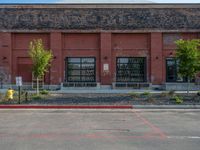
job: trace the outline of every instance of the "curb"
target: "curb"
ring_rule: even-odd
[[[133,105],[133,109],[200,109],[200,105]]]
[[[0,109],[200,109],[200,105],[0,105]]]
[[[80,106],[74,105],[0,105],[0,109],[131,109],[134,107],[131,105],[121,105],[117,106],[107,105],[93,105],[95,106],[89,105],[90,106],[86,105],[78,105]]]

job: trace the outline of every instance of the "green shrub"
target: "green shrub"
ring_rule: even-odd
[[[151,96],[151,93],[149,92],[145,92],[141,94],[144,96]]]
[[[42,99],[42,97],[38,95],[33,95],[32,98],[34,100],[38,100]]]
[[[49,93],[50,92],[46,90],[42,90],[41,92],[40,90],[40,94],[44,95],[48,95]]]
[[[178,104],[182,104],[183,102],[183,101],[182,97],[175,95],[175,97],[174,95],[172,99],[175,100],[176,103]]]

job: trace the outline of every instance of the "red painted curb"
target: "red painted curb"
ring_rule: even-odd
[[[74,105],[75,106],[71,105],[0,105],[0,109],[130,109],[134,108],[130,105],[121,105],[117,106],[107,105],[93,105],[95,106],[89,105],[78,105],[80,106]]]

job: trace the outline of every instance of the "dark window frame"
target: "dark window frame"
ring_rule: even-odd
[[[138,83],[142,83],[147,82],[147,58],[145,57],[116,57],[116,82],[127,82]],[[118,70],[118,65],[123,64],[129,64],[127,63],[118,63],[118,59],[122,59],[120,58],[124,59],[123,58],[128,59],[132,58],[130,59],[143,59],[143,70],[144,68],[143,73],[144,71],[143,76],[143,80],[141,81],[135,81],[131,80],[122,81],[117,78],[121,76],[118,76],[118,71],[124,70],[122,69],[120,69]],[[130,63],[133,64],[139,64],[137,63]],[[130,75],[129,78],[130,79]]]
[[[166,82],[177,82],[177,63],[176,59],[172,57],[168,57],[167,59],[166,57]],[[175,77],[173,80],[170,80],[168,74],[169,74],[168,63],[169,61],[173,61],[175,64],[175,71],[173,72]]]
[[[96,57],[66,57],[65,60],[65,81],[68,82],[96,82]],[[69,75],[69,73],[68,68],[69,64],[80,64],[80,69],[70,69],[73,70],[80,70],[80,75]],[[94,72],[94,74],[92,75],[82,75],[82,70],[93,70]],[[92,64],[95,66],[91,69],[86,69],[82,68],[83,64]],[[87,59],[90,58],[94,59],[94,62],[92,63],[89,62],[85,63],[82,62],[82,59]],[[75,63],[71,63],[67,60],[72,59],[70,58],[75,59],[77,58],[80,59],[80,63],[76,62]],[[75,76],[80,77],[80,80],[69,80],[69,77],[77,77]],[[94,78],[94,80],[82,80],[83,77],[90,77],[90,76]]]
[[[187,82],[187,77],[183,77],[182,80],[178,80],[178,65],[177,61],[175,57],[167,57],[165,63],[166,61],[166,68],[165,66],[166,70],[166,82],[169,82],[176,83],[174,82],[181,83]],[[174,80],[169,80],[168,75],[168,71],[169,73],[168,68],[168,63],[167,62],[170,61],[174,61],[175,63],[175,72],[174,70],[175,76],[174,74],[175,78]],[[196,80],[193,79],[189,82],[193,82]]]

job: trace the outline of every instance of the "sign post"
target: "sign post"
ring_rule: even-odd
[[[18,102],[20,105],[21,97],[21,91],[22,81],[22,77],[20,76],[18,77],[16,77],[16,86],[18,86],[18,94],[19,92],[18,97]]]

